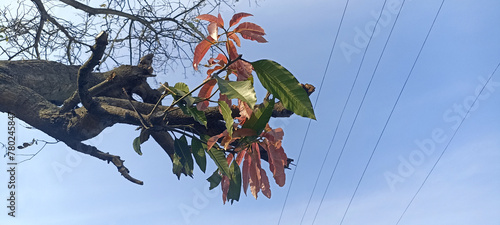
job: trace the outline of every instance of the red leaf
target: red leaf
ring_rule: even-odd
[[[257,135],[254,129],[246,128],[240,128],[242,129],[235,130],[233,133],[233,137],[235,138],[239,138],[249,136],[255,136]]]
[[[223,66],[228,63],[228,61],[225,55],[220,53],[219,54],[216,59],[219,60],[219,64],[222,66]]]
[[[241,47],[241,42],[239,38],[236,34],[237,33],[231,33],[228,37],[231,39],[233,39],[238,47]]]
[[[261,174],[261,189],[263,194],[268,198],[272,197],[271,196],[271,192],[270,187],[269,180],[267,176],[265,171],[262,169],[260,170]]]
[[[237,157],[236,156],[236,161],[238,165],[241,165],[241,163],[243,159],[246,154],[246,149],[243,149],[239,151]]]
[[[221,187],[223,194],[222,192],[223,201],[224,205],[227,199],[227,196],[230,184],[230,181],[228,177],[224,175],[222,177],[221,183]]]
[[[249,40],[253,40],[258,42],[261,43],[265,43],[268,41],[258,33],[251,31],[241,31],[240,33],[242,37]]]
[[[240,115],[249,119],[251,116],[253,112],[253,110],[249,107],[247,103],[239,99],[238,100],[238,106],[240,111]]]
[[[241,23],[238,27],[234,29],[234,32],[240,33],[243,31],[251,32],[263,36],[261,35],[265,35],[265,32],[263,28],[253,23],[247,22],[243,22],[245,23]]]
[[[219,139],[223,136],[226,135],[228,135],[227,130],[222,133],[217,135],[215,135],[209,138],[207,142],[207,151],[210,150],[217,141]]]
[[[248,79],[251,75],[253,70],[253,66],[249,63],[242,60],[239,60],[229,66],[228,69],[234,73],[235,73],[237,77],[237,81],[244,81]]]
[[[210,48],[210,47],[215,40],[208,36],[207,39],[202,40],[196,47],[194,52],[193,65],[194,69],[198,71],[198,67],[199,63],[201,60],[205,55]]]
[[[208,32],[209,32],[209,36],[213,38],[214,40],[218,40],[218,28],[217,23],[212,22],[212,23],[209,24],[207,28]]]
[[[220,96],[218,101],[225,101],[231,109],[232,106],[232,102],[230,98],[229,100],[226,95],[221,94],[218,96]]]
[[[231,27],[239,22],[242,18],[250,16],[254,16],[252,14],[244,13],[236,13],[238,14],[234,14],[231,20],[230,19],[230,23],[229,26]]]
[[[229,54],[230,61],[231,60],[237,59],[238,55],[236,48],[234,44],[231,40],[227,40],[226,43],[226,47]]]
[[[223,68],[223,66],[217,66],[211,69],[207,70],[207,74],[210,76],[211,76],[213,72],[217,71]]]
[[[212,23],[217,23],[218,18],[212,15],[208,14],[203,14],[198,16],[195,18],[202,20],[208,21]]]
[[[251,158],[251,162],[249,171],[250,173],[250,178],[249,183],[251,191],[253,196],[257,199],[257,195],[261,188],[261,174],[260,169],[261,171],[260,160],[260,152],[259,147],[257,143],[252,143]]]
[[[217,82],[217,80],[213,79],[204,84],[200,90],[199,94],[198,95],[199,98],[207,98],[211,96],[211,93],[214,87]],[[206,100],[198,103],[197,104],[197,108],[199,111],[203,111],[204,110],[208,107],[210,101]]]
[[[223,28],[224,26],[224,22],[219,12],[218,16],[217,21],[219,27]]]
[[[250,177],[250,171],[251,159],[251,155],[249,154],[245,154],[244,159],[245,157],[242,168],[242,174],[243,190],[245,194],[246,196]]]
[[[267,151],[268,157],[269,167],[272,173],[276,183],[281,187],[285,185],[286,175],[284,169],[287,163],[287,156],[283,149],[281,145],[281,138],[283,137],[283,133],[281,128],[277,131],[273,130],[263,135],[267,138],[260,145]]]

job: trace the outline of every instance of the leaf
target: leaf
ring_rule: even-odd
[[[222,177],[221,184],[222,194],[223,200],[224,205],[227,199],[227,196],[229,189],[230,184],[229,177],[224,175]]]
[[[262,85],[272,94],[281,101],[286,109],[290,110],[296,114],[308,118],[315,119],[314,111],[308,95],[294,76],[287,70],[276,62],[269,60],[260,60],[252,63],[252,64]]]
[[[197,45],[194,52],[193,63],[193,68],[196,70],[198,70],[198,66],[200,62],[210,48],[213,43],[215,43],[215,41],[212,37],[208,36]]]
[[[236,34],[237,33],[231,33],[228,37],[228,38],[233,39],[238,47],[241,47],[241,42],[239,38]]]
[[[234,120],[231,114],[232,114],[232,112],[227,103],[223,101],[219,101],[218,103],[219,105],[219,109],[221,113],[223,116],[229,136],[232,136]]]
[[[214,149],[213,148],[207,151],[207,152],[209,156],[210,156],[215,163],[219,169],[220,172],[224,175],[228,175],[230,174],[229,170],[229,166],[226,159],[224,152],[225,151]]]
[[[140,144],[141,144],[140,139],[140,137],[138,137],[134,139],[133,142],[133,147],[135,151],[136,152],[140,155],[142,155]]]
[[[236,71],[237,81],[241,81],[250,80],[248,79],[252,77],[253,66],[249,63],[242,60],[239,60],[235,62],[228,67],[228,70],[231,70],[232,72]]]
[[[246,196],[247,193],[248,186],[249,184],[250,174],[251,156],[251,155],[247,153],[244,157],[245,159],[243,162],[242,171],[243,189]]]
[[[215,40],[218,40],[218,27],[217,23],[213,23],[213,22],[209,24],[207,28],[208,32],[209,32],[209,36]]]
[[[242,13],[244,12],[240,13],[234,14],[230,21],[229,26],[231,27],[238,23],[242,18],[250,16],[254,16],[253,15],[248,13]]]
[[[251,162],[249,170],[250,179],[249,180],[249,184],[251,191],[252,195],[257,199],[258,195],[257,195],[261,188],[261,174],[260,155],[260,151],[257,143],[252,143],[252,147],[250,157],[251,155]]]
[[[248,106],[248,104],[240,100],[238,100],[238,106],[240,113],[240,115],[248,119],[250,118],[253,112],[252,108]]]
[[[255,105],[256,101],[257,101],[256,96],[255,90],[253,86],[251,81],[247,80],[248,81],[227,81],[220,78],[216,77],[219,87],[221,94],[226,95],[229,99],[233,99],[236,98],[241,100],[247,103],[252,106]]]
[[[150,131],[147,129],[143,129],[145,128],[141,129],[141,132],[139,137],[140,139],[140,144],[144,143],[145,142],[149,139],[150,135]]]
[[[227,40],[226,43],[226,48],[229,54],[230,61],[231,60],[237,59],[238,55],[235,45],[234,47],[234,43],[230,40]]]
[[[184,135],[180,138],[175,140],[174,143],[175,149],[175,153],[180,157],[180,161],[184,168],[187,175],[192,175],[193,167],[193,160],[185,135]]]
[[[243,128],[250,128],[256,131],[258,133],[256,134],[261,134],[264,129],[269,121],[272,115],[272,113],[274,109],[275,100],[274,98],[269,101],[270,102],[265,102],[263,108],[257,108],[250,117],[243,125]]]
[[[206,83],[201,88],[198,95],[199,98],[206,99],[210,97],[212,93],[211,93],[214,87],[218,80],[212,79]],[[204,100],[204,101],[197,103],[197,109],[201,111],[206,110],[204,109],[208,108],[209,102],[208,100]]]
[[[262,192],[267,198],[271,198],[271,192],[270,187],[269,180],[266,174],[265,170],[261,169],[260,171],[261,179],[261,190]]]
[[[235,28],[234,32],[239,33],[240,33],[243,38],[251,40],[254,40],[260,43],[264,43],[268,41],[267,40],[261,36],[265,35],[265,32],[263,28],[253,23],[247,22],[245,22],[240,24],[237,28]]]
[[[189,88],[188,85],[182,82],[179,82],[175,84],[174,87],[176,89],[181,91],[185,93],[188,93],[189,92]]]
[[[222,179],[222,176],[219,174],[218,169],[206,180],[210,183],[209,191],[210,190],[211,190],[219,185]]]
[[[203,14],[196,17],[198,19],[207,21],[217,23],[218,19],[218,18],[212,15],[208,14]]]
[[[172,170],[175,175],[177,175],[178,179],[180,179],[180,175],[181,175],[183,169],[183,165],[180,160],[182,159],[175,153],[174,153],[172,157],[172,161],[173,165]]]
[[[201,170],[205,173],[206,169],[206,157],[205,150],[203,150],[207,147],[206,145],[204,146],[200,140],[196,138],[192,138],[191,147],[193,156],[194,156],[196,162],[200,169]]]
[[[224,22],[222,18],[220,12],[218,15],[217,22],[218,26],[222,28],[224,27]]]
[[[197,110],[197,108],[195,107],[186,107],[187,114],[192,116],[195,120],[206,127],[207,127],[207,120],[204,112],[202,111]]]
[[[239,201],[239,199],[241,191],[241,173],[239,165],[234,160],[231,164],[230,171],[231,175],[230,180],[229,190],[227,194],[227,198],[229,202],[230,200],[232,205],[234,201],[234,200]]]

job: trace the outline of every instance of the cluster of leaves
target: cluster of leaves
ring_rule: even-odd
[[[287,70],[276,62],[269,60],[261,60],[250,62],[244,60],[237,50],[236,46],[241,47],[241,38],[262,43],[266,42],[264,29],[254,23],[246,22],[240,23],[241,19],[252,15],[247,13],[236,13],[229,22],[229,27],[225,27],[224,21],[220,14],[216,16],[206,14],[196,17],[201,20],[208,21],[208,35],[196,46],[193,61],[193,66],[196,71],[202,60],[210,48],[217,48],[220,52],[217,57],[208,59],[207,68],[207,77],[199,86],[192,90],[184,83],[178,83],[174,86],[167,88],[168,92],[174,96],[174,103],[186,114],[191,116],[201,124],[207,126],[207,121],[203,112],[211,102],[217,104],[225,122],[226,130],[220,134],[211,137],[199,135],[190,135],[192,145],[188,145],[186,134],[174,140],[175,152],[173,159],[173,171],[178,177],[182,174],[191,176],[195,162],[204,173],[206,169],[206,153],[217,164],[217,170],[207,179],[210,183],[210,189],[216,188],[220,183],[223,193],[223,201],[239,201],[242,186],[245,195],[249,186],[252,194],[256,199],[260,190],[266,197],[271,198],[270,184],[266,172],[261,165],[261,150],[266,152],[270,170],[276,183],[280,186],[285,185],[285,174],[284,170],[288,165],[287,156],[282,146],[282,141],[284,133],[281,128],[273,129],[268,124],[277,100],[281,101],[284,107],[298,115],[309,118],[315,119],[313,108],[308,95],[294,76]],[[254,87],[254,71],[263,87],[269,91],[262,105],[256,106],[257,99]],[[140,144],[147,140],[147,135],[142,135],[134,140],[134,148],[140,155]],[[192,93],[199,89],[198,96],[194,97]],[[233,117],[233,110],[239,111],[238,115]],[[211,99],[218,93],[218,100]],[[225,75],[220,75],[225,71]]]

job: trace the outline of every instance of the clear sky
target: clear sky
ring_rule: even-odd
[[[292,72],[301,82],[314,84],[318,88],[311,97],[313,102],[318,101],[315,110],[318,121],[312,121],[304,143],[309,120],[295,116],[271,121],[271,126],[284,128],[284,147],[289,157],[298,161],[298,165],[287,171],[287,184],[281,188],[271,182],[272,198],[267,200],[262,194],[256,201],[252,196],[242,195],[239,202],[223,205],[220,188],[208,191],[206,179],[215,168],[211,162],[206,175],[196,168],[194,179],[182,177],[180,182],[171,172],[170,160],[156,143],[149,141],[142,146],[144,155],[140,156],[132,150],[132,141],[138,134],[133,127],[115,125],[88,142],[107,152],[120,155],[134,176],[144,181],[144,186],[135,185],[122,178],[113,166],[91,157],[74,152],[63,144],[48,145],[34,158],[18,166],[18,203],[17,219],[8,219],[5,207],[0,216],[0,224],[26,225],[83,224],[109,225],[120,224],[242,224],[313,224],[334,224],[395,224],[408,225],[426,224],[481,225],[500,225],[500,71],[496,72],[482,92],[462,125],[458,126],[500,61],[500,2],[495,0],[480,0],[445,1],[433,28],[417,60],[418,55],[441,2],[433,0],[406,1],[375,73],[375,69],[403,0],[388,0],[379,27],[368,47],[368,39],[384,1],[350,0],[321,90],[319,90],[345,5],[345,0],[285,1],[265,0],[256,2],[239,1],[234,11],[251,13],[255,16],[244,19],[261,25],[266,31],[269,43],[259,44],[244,41],[240,53],[249,61],[266,58],[275,60]],[[171,73],[165,76],[169,83],[180,81],[193,85],[205,78],[203,74],[188,75]],[[408,74],[409,78],[354,196],[354,192]],[[50,137],[38,131],[19,129],[19,140],[28,141],[34,138],[52,141]],[[4,170],[0,175],[0,197],[7,198],[7,174]],[[331,141],[345,103],[359,70],[359,74],[333,142]],[[357,111],[372,75],[374,76],[358,115]],[[0,114],[0,127],[6,127],[7,114]],[[221,14],[228,21],[233,12],[225,9]],[[318,173],[319,181],[306,210]],[[36,146],[24,150],[33,154],[40,148]],[[1,143],[6,141],[5,132],[0,132]],[[54,168],[65,168],[66,172],[58,174]],[[325,166],[319,170],[326,156]],[[336,164],[335,174],[330,177]],[[409,203],[420,188],[418,195]]]

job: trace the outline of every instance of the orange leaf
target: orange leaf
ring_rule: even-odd
[[[195,18],[202,20],[208,21],[212,23],[217,23],[218,19],[218,18],[212,15],[208,14],[203,14],[198,16]]]
[[[263,28],[253,23],[247,22],[243,22],[245,23],[241,23],[238,27],[234,29],[234,32],[241,33],[242,31],[246,31],[261,35],[261,36],[266,34]]]
[[[241,43],[239,37],[235,34],[237,33],[231,33],[228,37],[228,38],[233,39],[238,47],[241,47]]]
[[[231,40],[227,40],[226,43],[226,47],[229,54],[230,60],[233,60],[237,58],[238,56],[238,54],[236,48],[234,44]]]
[[[222,133],[217,135],[215,135],[209,138],[207,142],[207,150],[210,150],[217,141],[219,139],[223,136],[226,135],[228,135],[227,130]]]
[[[239,99],[238,100],[238,106],[240,111],[240,115],[247,118],[248,119],[250,118],[253,112],[253,110],[249,107],[247,103]]]
[[[207,70],[207,74],[210,76],[211,76],[213,72],[217,71],[223,68],[223,66],[217,66],[211,69]]]
[[[222,28],[224,27],[224,22],[219,12],[218,16],[217,21],[218,26]]]
[[[261,174],[261,189],[263,194],[268,198],[272,197],[271,196],[271,193],[269,181],[265,171],[262,169],[260,170]]]
[[[208,36],[207,39],[202,40],[196,47],[194,52],[193,65],[194,69],[198,71],[198,67],[199,63],[201,60],[205,55],[210,48],[210,47],[215,40]]]
[[[236,15],[235,13],[230,21],[229,27],[230,25],[230,27],[238,23],[242,18],[250,16],[254,16],[252,14],[246,13],[237,13]]]
[[[213,38],[214,40],[218,40],[218,28],[217,23],[212,22],[212,23],[209,24],[207,28],[208,32],[209,32],[209,36]]]
[[[253,40],[258,42],[261,43],[265,43],[268,41],[261,35],[255,32],[251,31],[241,31],[240,33],[242,37],[249,40]]]
[[[284,150],[281,146],[281,140],[276,140],[276,142],[272,142],[268,139],[265,139],[261,145],[267,151],[268,155],[269,168],[273,174],[275,181],[280,187],[284,186],[286,178],[286,173],[285,175],[284,169],[287,163],[287,156]]]
[[[211,96],[211,93],[217,81],[216,79],[213,79],[204,84],[200,90],[199,94],[198,95],[199,98],[207,98]],[[206,100],[198,103],[197,104],[197,108],[199,111],[203,111],[204,110],[208,107],[210,101]]]

